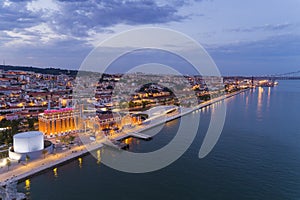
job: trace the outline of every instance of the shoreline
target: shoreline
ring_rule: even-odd
[[[8,182],[9,183],[14,181],[21,182],[36,175],[40,174],[47,170],[57,168],[55,167],[61,166],[78,158],[86,155],[90,153],[89,149],[95,150],[99,149],[103,147],[102,143],[92,143],[88,145],[88,149],[83,145],[74,147],[69,151],[64,152],[60,154],[52,154],[45,157],[49,160],[46,164],[44,159],[40,159],[30,162],[26,165],[20,166],[16,169],[12,170],[0,175],[0,179],[2,179],[1,175],[2,176],[8,176],[10,177],[5,177],[5,180],[1,180],[0,184],[0,188],[6,186]],[[26,168],[31,171],[25,171],[24,173],[20,172],[19,174],[15,171],[23,171],[21,170],[25,168]],[[32,169],[32,165],[36,165],[34,169]]]
[[[19,183],[27,179],[40,174],[47,170],[55,168],[61,166],[78,158],[87,155],[90,151],[94,151],[103,147],[102,141],[97,141],[97,143],[93,142],[87,145],[78,146],[74,147],[71,150],[58,154],[47,155],[47,162],[45,159],[41,159],[30,162],[26,165],[20,166],[17,168],[2,174],[0,174],[0,186],[3,187],[12,181],[16,181]],[[138,138],[136,134],[147,130],[157,126],[189,114],[196,110],[209,106],[215,103],[237,95],[241,93],[250,90],[248,89],[244,89],[232,93],[223,95],[224,96],[217,97],[208,101],[201,103],[195,107],[191,108],[186,108],[186,110],[181,110],[180,113],[173,116],[168,117],[164,120],[158,122],[147,126],[138,128],[138,130],[132,130],[116,137],[111,138],[117,140],[121,140],[127,137],[136,137]]]
[[[138,132],[142,132],[150,129],[165,123],[171,121],[189,114],[195,111],[196,110],[209,106],[213,104],[229,98],[237,95],[241,93],[245,92],[249,90],[249,89],[250,88],[241,90],[215,98],[211,100],[201,103],[196,106],[192,108],[186,108],[186,110],[185,111],[181,111],[180,113],[173,116],[171,116],[166,119],[150,125],[144,127],[140,127],[137,131],[131,131],[115,137],[111,137],[111,139],[117,140],[121,140],[130,137],[135,137],[139,139],[144,139],[144,138],[134,135],[134,134]]]

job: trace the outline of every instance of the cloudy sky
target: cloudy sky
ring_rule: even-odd
[[[46,67],[58,67],[72,69],[78,69],[84,59],[89,53],[94,48],[102,41],[116,34],[133,28],[154,26],[173,29],[189,36],[203,45],[216,63],[223,75],[236,74],[270,74],[296,71],[300,69],[300,0],[267,0],[263,1],[259,0],[246,1],[236,0],[167,0],[154,1],[150,0],[139,1],[115,0],[0,0],[0,61],[5,60],[6,64]]]

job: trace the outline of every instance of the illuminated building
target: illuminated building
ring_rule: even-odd
[[[50,137],[67,133],[71,131],[78,130],[79,116],[80,116],[78,111],[73,109],[74,108],[61,108],[63,109],[53,110],[45,110],[44,113],[39,114],[39,131],[43,132],[46,136],[50,136]]]
[[[105,129],[113,127],[119,127],[121,123],[121,119],[122,120],[120,115],[111,111],[106,111],[98,110],[97,112],[97,116],[99,124],[101,129]]]
[[[44,137],[42,132],[36,131],[31,131],[29,132],[25,132],[14,135],[13,140],[14,147],[14,151],[18,153],[27,153],[42,150],[44,147]]]
[[[46,141],[45,142],[43,133],[38,131],[28,131],[30,132],[25,132],[19,133],[13,136],[13,145],[14,146],[9,149],[9,158],[13,160],[26,160],[28,156],[28,159],[33,159],[40,158],[45,150],[48,153],[53,153],[53,145],[50,141]]]

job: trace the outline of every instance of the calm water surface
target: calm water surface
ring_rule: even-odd
[[[208,126],[210,115],[214,108],[214,105],[188,116],[193,121],[193,115],[201,115],[200,127],[196,138],[191,146],[183,156],[171,165],[159,171],[143,174],[130,174],[117,171],[107,167],[92,156],[86,156],[79,160],[75,160],[65,165],[32,178],[23,183],[19,184],[19,190],[28,194],[32,200],[48,200],[119,199],[130,200],[141,199],[145,200],[162,199],[179,200],[184,199],[199,200],[228,199],[268,199],[277,200],[300,199],[300,85],[300,81],[281,81],[279,86],[272,88],[258,88],[236,96],[227,100],[227,115],[224,129],[218,143],[210,154],[203,159],[198,159],[198,153]],[[150,141],[142,141],[134,139],[129,139],[130,151],[143,152],[155,150],[167,144],[174,136],[179,124],[179,119],[166,124],[163,130]]]

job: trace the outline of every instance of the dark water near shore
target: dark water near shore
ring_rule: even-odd
[[[19,184],[19,190],[29,194],[31,200],[61,200],[102,199],[106,200],[113,199],[133,200],[138,199],[148,200],[159,199],[170,199],[174,200],[189,199],[195,200],[232,199],[270,199],[275,200],[300,199],[300,85],[300,81],[281,81],[278,87],[270,88],[258,88],[238,95],[227,100],[227,115],[225,125],[221,137],[212,152],[206,158],[198,159],[198,153],[208,126],[210,115],[215,106],[208,107],[199,112],[186,116],[193,120],[193,115],[201,114],[201,121],[197,136],[192,145],[180,159],[164,169],[154,172],[142,174],[132,174],[120,172],[105,166],[92,156],[86,156],[60,167],[55,171],[50,171],[32,178],[24,183]],[[133,139],[126,141],[131,143],[130,150],[137,152],[144,152],[157,149],[168,143],[174,136],[180,120],[179,119],[167,123],[163,130],[150,141],[144,141]]]

